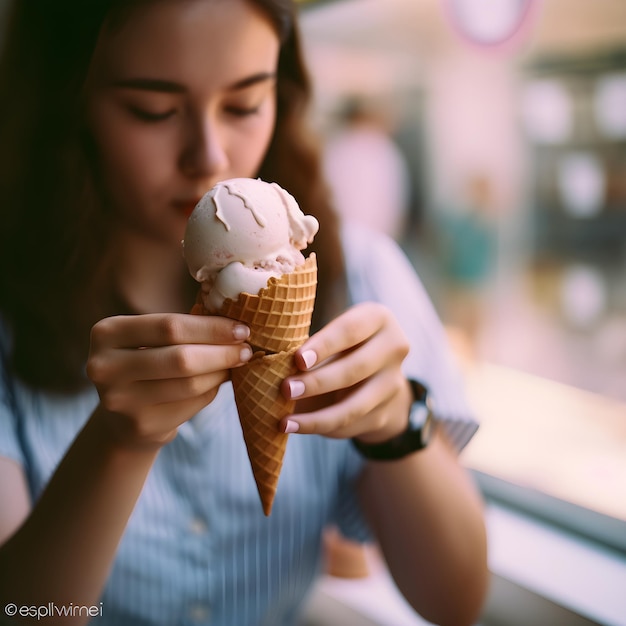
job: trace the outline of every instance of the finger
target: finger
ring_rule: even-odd
[[[219,386],[228,379],[228,373],[223,371],[195,376],[161,380],[148,380],[136,381],[125,387],[118,387],[103,394],[100,401],[106,409],[114,413],[127,414],[132,414],[143,407],[150,407],[150,410],[159,405],[167,404],[172,406],[177,403],[190,401],[195,398],[199,398],[212,391],[216,391]]]
[[[382,329],[389,315],[387,309],[378,303],[364,303],[351,308],[345,313],[336,318],[306,341],[296,353],[295,360],[298,367],[304,370],[309,369],[338,353],[354,348]]]
[[[352,351],[346,352],[338,358],[326,362],[322,366],[301,374],[289,377],[283,382],[282,390],[286,397],[291,399],[311,397],[337,390],[349,388],[374,375],[380,370],[393,364],[399,364],[406,356],[409,346],[399,337],[393,336],[389,333],[379,331],[375,336]]]
[[[196,414],[211,402],[215,397],[219,388],[217,387],[208,390],[204,395],[194,397],[178,402],[161,404],[155,407],[153,417],[155,422],[162,423],[167,420],[171,420],[173,415],[177,416],[177,421],[181,422],[189,419]]]
[[[149,407],[149,414],[145,415],[143,419],[126,419],[117,421],[117,428],[121,429],[120,434],[128,441],[144,444],[156,444],[161,445],[171,440],[179,426],[201,410],[215,398],[219,387],[213,386],[201,395],[174,402],[166,402]],[[118,413],[124,414],[124,412],[112,411]]]
[[[378,360],[374,362],[370,356],[378,356],[371,350],[373,341],[367,346],[345,355],[338,359],[325,363],[324,366],[306,373],[289,377],[282,383],[281,389],[288,399],[295,399],[312,397],[343,389],[349,388],[375,374],[380,367]]]
[[[95,383],[111,384],[116,381],[131,380],[161,380],[173,378],[183,378],[211,372],[230,369],[248,361],[253,354],[249,344],[218,345],[184,344],[153,348],[108,350],[91,356],[87,364],[87,375]]]
[[[188,343],[227,344],[245,341],[249,335],[248,327],[236,321],[217,316],[201,316],[182,314],[147,314],[131,316],[114,316],[101,320],[92,328],[91,337],[92,347],[96,349],[107,347],[125,348],[130,347],[154,347]]]
[[[365,383],[357,386],[336,403],[309,413],[297,413],[283,419],[278,428],[284,432],[297,432],[301,434],[319,434],[335,438],[344,438],[353,437],[368,432],[382,429],[388,417],[385,407],[395,395],[401,391],[403,378],[391,369],[387,369],[380,372]]]

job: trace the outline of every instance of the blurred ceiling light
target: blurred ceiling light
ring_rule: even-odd
[[[583,264],[578,264],[565,269],[560,286],[560,298],[562,311],[566,318],[572,325],[582,328],[593,324],[606,312],[607,302],[607,289],[604,278],[598,271],[591,267]]]
[[[461,34],[475,44],[486,46],[496,46],[508,42],[518,33],[525,22],[530,12],[531,6],[537,0],[447,0],[448,9],[452,21]]]
[[[543,79],[530,82],[525,86],[522,98],[522,116],[527,131],[532,139],[538,143],[551,144],[556,144],[565,142],[571,134],[573,122],[573,107],[571,98],[567,90],[561,82],[551,79]]]
[[[558,170],[558,187],[565,211],[573,217],[588,218],[598,215],[603,209],[606,191],[606,178],[604,170],[600,161],[596,155],[581,151],[571,153],[563,157],[559,163]]]
[[[595,121],[601,133],[609,139],[626,139],[626,73],[617,73],[602,76],[595,85],[593,106]]]

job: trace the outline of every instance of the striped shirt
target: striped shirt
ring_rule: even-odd
[[[177,437],[160,452],[139,498],[120,545],[94,624],[251,626],[258,625],[286,626],[296,623],[299,610],[321,567],[321,534],[327,525],[336,523],[349,538],[366,541],[370,536],[353,488],[364,463],[349,441],[298,435],[290,436],[271,516],[263,515],[237,417],[231,386],[225,383],[213,402],[180,428]],[[344,234],[349,303],[376,300],[391,308],[411,341],[412,349],[404,364],[406,375],[424,382],[430,389],[447,432],[458,448],[462,448],[478,427],[464,398],[461,380],[448,351],[440,322],[408,260],[392,240],[357,228]],[[6,370],[0,382],[0,456],[10,457],[25,467],[33,499],[38,497],[62,457],[98,401],[94,389],[69,397],[36,392],[7,377]]]

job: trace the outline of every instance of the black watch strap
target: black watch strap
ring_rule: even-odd
[[[367,444],[356,439],[352,439],[354,446],[364,457],[373,460],[396,460],[423,449],[427,446],[431,438],[435,423],[427,388],[417,381],[409,379],[414,399],[410,409],[408,427],[404,432],[384,442],[373,444]]]

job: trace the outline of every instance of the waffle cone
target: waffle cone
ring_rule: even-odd
[[[251,361],[232,370],[232,380],[239,417],[251,465],[265,514],[270,515],[285,452],[288,436],[277,429],[277,422],[294,411],[295,402],[284,398],[280,392],[280,385],[285,378],[296,371],[293,361],[294,350],[308,339],[317,285],[317,267],[315,254],[313,253],[293,272],[270,280],[266,288],[260,290],[258,294],[241,293],[237,300],[227,299],[216,314],[240,321],[247,325],[251,332],[248,342],[256,352]],[[191,314],[210,315],[203,305],[200,292],[197,302],[191,310]]]
[[[227,299],[217,314],[240,321],[249,326],[251,333],[248,341],[254,348],[273,353],[290,350],[302,344],[308,337],[314,305],[317,283],[317,267],[315,254],[311,253],[302,266],[297,267],[293,272],[283,275],[279,278],[271,278],[266,288],[260,290],[258,294],[241,293],[237,300]]]
[[[265,515],[270,515],[286,449],[288,435],[278,431],[278,422],[284,417],[292,413],[295,405],[295,401],[285,399],[279,389],[284,378],[296,371],[293,359],[295,349],[274,354],[266,355],[259,353],[249,362],[232,370],[232,380],[239,417],[250,462]]]

